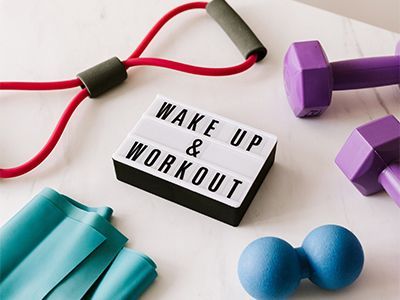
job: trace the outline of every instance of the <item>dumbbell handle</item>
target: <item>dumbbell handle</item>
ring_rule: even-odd
[[[366,88],[398,84],[400,83],[400,56],[394,56],[377,57],[369,58],[365,58],[350,60],[334,62],[330,64],[333,76],[333,90],[344,90]]]
[[[380,183],[387,193],[394,199],[398,206],[400,206],[400,162],[396,162],[391,164],[386,168],[382,171],[378,178],[379,183]]]

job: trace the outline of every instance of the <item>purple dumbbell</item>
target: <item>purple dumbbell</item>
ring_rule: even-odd
[[[355,129],[350,136],[340,151],[336,158],[336,163],[348,178],[363,195],[369,195],[384,190],[400,205],[400,123],[393,115],[387,116],[370,122]]]
[[[298,42],[291,45],[285,57],[284,64],[284,72],[285,86],[291,108],[297,117],[310,117],[319,115],[324,112],[330,104],[333,90],[344,90],[366,88],[398,84],[400,83],[400,41],[398,44],[394,56],[377,57],[356,59],[329,63],[325,53],[321,45],[318,41],[306,41],[304,42]]]

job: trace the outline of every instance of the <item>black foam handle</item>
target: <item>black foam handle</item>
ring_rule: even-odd
[[[91,98],[95,98],[99,96],[107,91],[123,82],[127,77],[127,72],[125,67],[121,61],[117,57],[113,57],[78,74],[77,76],[82,82],[84,87],[86,87]]]
[[[213,0],[207,4],[206,8],[207,12],[222,28],[234,43],[246,59],[253,54],[257,54],[257,61],[261,60],[267,55],[267,50],[265,47],[245,22],[233,9],[225,0]]]

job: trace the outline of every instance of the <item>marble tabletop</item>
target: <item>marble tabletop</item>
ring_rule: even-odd
[[[114,225],[130,238],[128,246],[148,254],[158,265],[159,277],[142,299],[248,299],[238,280],[236,269],[240,253],[249,242],[261,236],[279,236],[298,246],[310,230],[320,225],[334,223],[347,227],[357,235],[365,250],[365,266],[359,281],[341,292],[325,292],[307,282],[301,284],[293,299],[396,299],[400,293],[400,210],[384,192],[365,198],[351,185],[334,163],[334,158],[351,131],[359,125],[391,113],[400,118],[400,89],[396,86],[334,93],[332,106],[319,118],[305,120],[294,118],[286,99],[282,77],[283,56],[292,41],[319,39],[331,60],[392,54],[400,35],[289,0],[229,0],[230,4],[239,12],[269,49],[269,57],[247,72],[231,77],[211,78],[188,75],[168,70],[142,67],[130,71],[130,79],[120,87],[95,100],[88,99],[77,110],[55,150],[39,168],[22,177],[0,181],[0,226],[4,223],[44,187],[48,186],[92,206],[109,205],[115,210]],[[277,135],[278,145],[276,161],[239,227],[235,228],[184,208],[116,180],[111,159],[112,154],[158,93]],[[103,1],[12,1],[0,0],[0,81],[69,79],[84,69],[115,55],[123,59],[129,55],[154,23],[168,10],[186,1],[181,0]],[[7,167],[21,163],[37,152],[49,136],[62,111],[77,89],[63,91],[41,92],[1,91],[0,96],[0,166]],[[222,31],[203,11],[193,11],[174,19],[156,38],[143,55],[165,57],[199,65],[224,66],[242,62],[242,57]]]

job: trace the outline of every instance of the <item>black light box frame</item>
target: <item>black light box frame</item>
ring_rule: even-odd
[[[211,113],[173,101],[163,96],[158,95],[155,100],[123,142],[113,156],[113,160],[117,179],[233,226],[238,226],[274,161],[277,142],[276,136],[234,121],[215,114]]]

